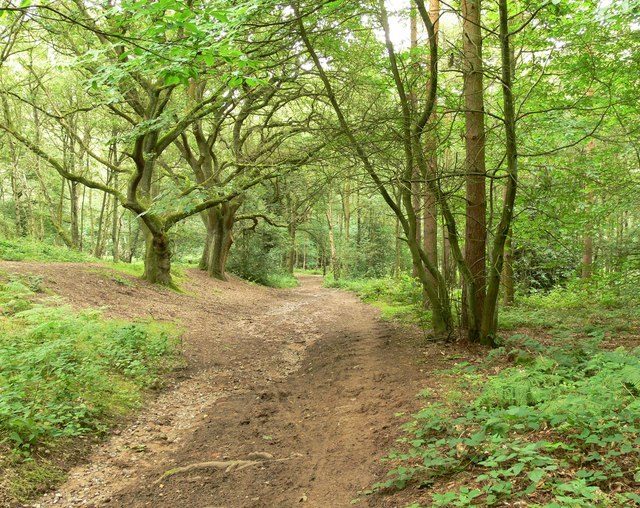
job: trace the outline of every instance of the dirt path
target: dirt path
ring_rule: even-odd
[[[349,293],[323,288],[319,278],[305,277],[299,289],[271,290],[236,281],[215,283],[197,271],[190,272],[184,296],[137,282],[131,288],[98,267],[80,269],[79,265],[3,263],[0,268],[8,272],[36,273],[44,277],[45,285],[77,306],[106,306],[106,314],[121,317],[150,317],[173,320],[185,327],[184,348],[190,367],[131,423],[95,449],[87,463],[73,469],[65,486],[41,499],[36,506],[190,507],[348,507],[360,491],[379,479],[382,471],[379,461],[397,436],[400,420],[393,414],[417,409],[416,393],[425,385],[425,358],[429,369],[443,367],[447,361],[439,345],[424,346],[421,335],[379,320],[376,311]],[[391,499],[367,498],[360,505],[393,506]]]

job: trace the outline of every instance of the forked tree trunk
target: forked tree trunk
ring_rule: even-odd
[[[226,273],[226,265],[233,241],[233,228],[235,221],[235,215],[241,203],[225,203],[213,208],[210,215],[212,220],[211,227],[211,233],[212,235],[208,253],[208,272],[211,277],[221,280],[227,280]]]

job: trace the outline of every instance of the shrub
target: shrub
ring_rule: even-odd
[[[291,275],[286,272],[282,266],[282,258],[284,251],[281,246],[284,242],[283,237],[284,233],[276,228],[269,226],[258,230],[250,234],[239,235],[234,248],[231,252],[227,267],[228,271],[246,280],[270,287],[292,287],[297,285],[297,280]]]

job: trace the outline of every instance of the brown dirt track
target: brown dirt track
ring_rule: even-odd
[[[267,289],[235,280],[224,282],[213,281],[197,270],[190,271],[182,295],[135,280],[127,286],[99,265],[15,263],[1,263],[3,272],[42,275],[45,286],[77,307],[103,307],[107,316],[130,318],[151,318],[176,322],[184,329],[183,348],[188,364],[157,397],[151,397],[145,409],[93,449],[89,457],[70,471],[68,482],[36,503],[41,507],[82,506],[195,508],[232,507],[348,507],[357,495],[385,474],[379,460],[393,445],[402,419],[394,415],[415,410],[420,403],[414,395],[429,383],[428,372],[449,364],[451,347],[425,342],[420,331],[379,320],[375,308],[362,303],[352,294],[322,287],[320,277],[303,277],[299,288],[283,290]],[[397,506],[393,497],[365,497],[357,506]]]

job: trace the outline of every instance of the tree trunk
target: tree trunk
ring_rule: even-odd
[[[26,188],[26,178],[24,178],[19,169],[20,163],[19,158],[13,141],[10,137],[8,143],[11,160],[11,171],[10,176],[12,193],[14,208],[16,232],[19,237],[26,237],[28,233],[28,219],[26,207],[24,205],[24,192]]]
[[[455,261],[453,258],[451,251],[451,246],[449,240],[447,228],[445,224],[443,224],[442,231],[442,268],[447,287],[452,287],[456,281],[456,270]]]
[[[590,220],[585,227],[583,239],[583,251],[581,269],[581,277],[587,279],[591,277],[593,272],[593,247],[594,227]],[[591,212],[594,202],[594,197],[593,192],[589,191],[586,197],[587,210]],[[591,151],[591,147],[587,147],[587,154]]]
[[[171,254],[169,240],[166,232],[162,231],[153,233],[149,231],[146,237],[145,266],[143,278],[152,283],[168,286],[172,286],[172,281],[170,269],[171,267]]]
[[[504,292],[503,302],[506,307],[514,304],[515,298],[514,275],[513,264],[512,229],[510,229],[505,243],[504,252],[503,282]]]
[[[327,209],[326,214],[328,225],[328,230],[330,253],[331,259],[330,259],[334,280],[340,280],[340,269],[339,262],[336,249],[334,233],[333,221],[331,204],[329,204]]]
[[[57,220],[56,222],[62,226],[63,222],[63,211],[65,198],[66,188],[66,179],[62,176],[60,195],[58,203],[57,216]]]
[[[19,237],[26,237],[28,232],[28,220],[26,215],[26,211],[23,205],[23,193],[17,173],[17,166],[12,163],[11,180],[11,185],[14,208],[16,232]]]
[[[139,241],[140,234],[142,227],[138,221],[129,221],[129,247],[126,262],[131,263],[136,255]],[[132,222],[136,227],[134,232],[132,232],[131,227]]]
[[[210,249],[213,242],[213,238],[214,234],[213,225],[215,221],[215,211],[214,208],[201,212],[200,216],[205,226],[206,234],[202,254],[199,263],[199,270],[208,271],[209,263]]]
[[[466,130],[465,135],[466,155],[465,159],[466,177],[465,261],[471,273],[475,287],[475,295],[466,294],[464,309],[469,340],[473,342],[478,341],[480,337],[481,318],[484,305],[486,273],[486,190],[484,106],[483,95],[483,73],[481,19],[481,0],[462,0],[463,28],[464,82],[465,117]]]
[[[211,225],[211,243],[209,247],[208,258],[208,272],[211,277],[221,280],[227,280],[226,273],[226,264],[231,247],[233,243],[233,228],[235,221],[235,215],[241,203],[225,203],[212,209],[211,218],[213,219]]]
[[[127,193],[128,202],[133,202],[136,206],[132,211],[138,215],[141,229],[143,233],[145,242],[144,273],[143,277],[150,282],[168,286],[173,285],[170,269],[171,265],[171,247],[163,219],[155,213],[151,212],[149,208],[144,209],[139,203],[137,193],[147,203],[152,203],[154,198],[158,193],[159,179],[154,181],[155,167],[155,159],[145,157],[141,155],[152,150],[156,146],[157,138],[157,133],[153,132],[140,139],[136,143],[136,149],[140,151],[135,158],[136,172],[139,177],[137,188],[129,186]],[[145,214],[139,213],[143,209]],[[132,206],[127,203],[125,207]]]
[[[343,201],[342,200],[345,228],[344,234],[345,244],[348,245],[350,238],[351,209],[350,196],[351,191],[350,188],[350,182],[346,181],[344,186]]]
[[[112,256],[113,262],[119,262],[120,258],[120,248],[119,244],[120,232],[119,234],[120,226],[120,218],[118,214],[118,205],[117,200],[114,199],[113,202],[114,206],[113,206],[112,229],[111,233],[112,245]]]
[[[362,221],[361,214],[360,186],[358,183],[356,190],[356,245],[359,247],[361,243],[361,225]]]
[[[437,212],[437,198],[430,189],[427,181],[424,186],[423,242],[425,252],[430,261],[434,266],[438,267],[438,235]],[[429,126],[426,133],[425,148],[427,154],[428,168],[426,179],[436,179],[438,172],[437,148],[438,144],[436,128],[436,117],[434,112],[429,122]],[[439,30],[440,0],[430,0],[429,7],[429,15],[434,27],[434,35],[437,45]],[[437,283],[431,275],[433,283]]]
[[[587,279],[591,277],[593,272],[593,237],[589,227],[589,231],[585,235],[583,239],[583,251],[581,273],[582,278]]]
[[[76,250],[80,248],[80,237],[79,218],[78,195],[78,182],[69,181],[70,193],[70,206],[71,228],[71,237],[73,246]]]
[[[395,225],[395,253],[394,268],[393,273],[394,277],[399,277],[402,270],[402,263],[401,252],[402,254],[401,245],[401,240],[400,235],[401,227],[399,219],[396,216]]]
[[[105,212],[107,205],[108,194],[103,193],[103,197],[98,222],[98,229],[96,237],[96,241],[94,251],[94,256],[97,258],[101,258],[103,253],[104,241],[103,243],[104,218]],[[148,237],[146,240],[150,240]]]
[[[288,226],[288,230],[290,242],[289,248],[287,253],[286,262],[286,268],[288,273],[293,275],[294,270],[295,266],[296,250],[296,241],[297,225],[294,218],[292,219]]]
[[[518,160],[516,130],[516,118],[513,91],[513,76],[514,72],[508,21],[507,0],[499,0],[502,86],[505,135],[507,175],[505,195],[500,221],[496,230],[491,253],[491,264],[488,275],[487,292],[483,311],[480,341],[485,344],[491,345],[495,344],[495,337],[497,322],[498,298],[501,272],[503,266],[505,245],[512,224],[518,179]]]
[[[417,214],[416,218],[417,224],[415,238],[419,244],[422,240],[422,230],[419,210],[421,209],[422,193],[422,188],[421,183],[422,177],[418,165],[414,164],[410,182],[412,198],[412,205]],[[416,51],[418,42],[417,39],[417,21],[418,15],[415,6],[412,5],[410,20],[410,41],[412,50]],[[417,94],[412,90],[410,97],[410,101],[412,105],[412,109],[416,112],[417,106]],[[412,63],[420,73],[420,65],[417,59]],[[413,265],[413,276],[418,277],[418,267]]]

